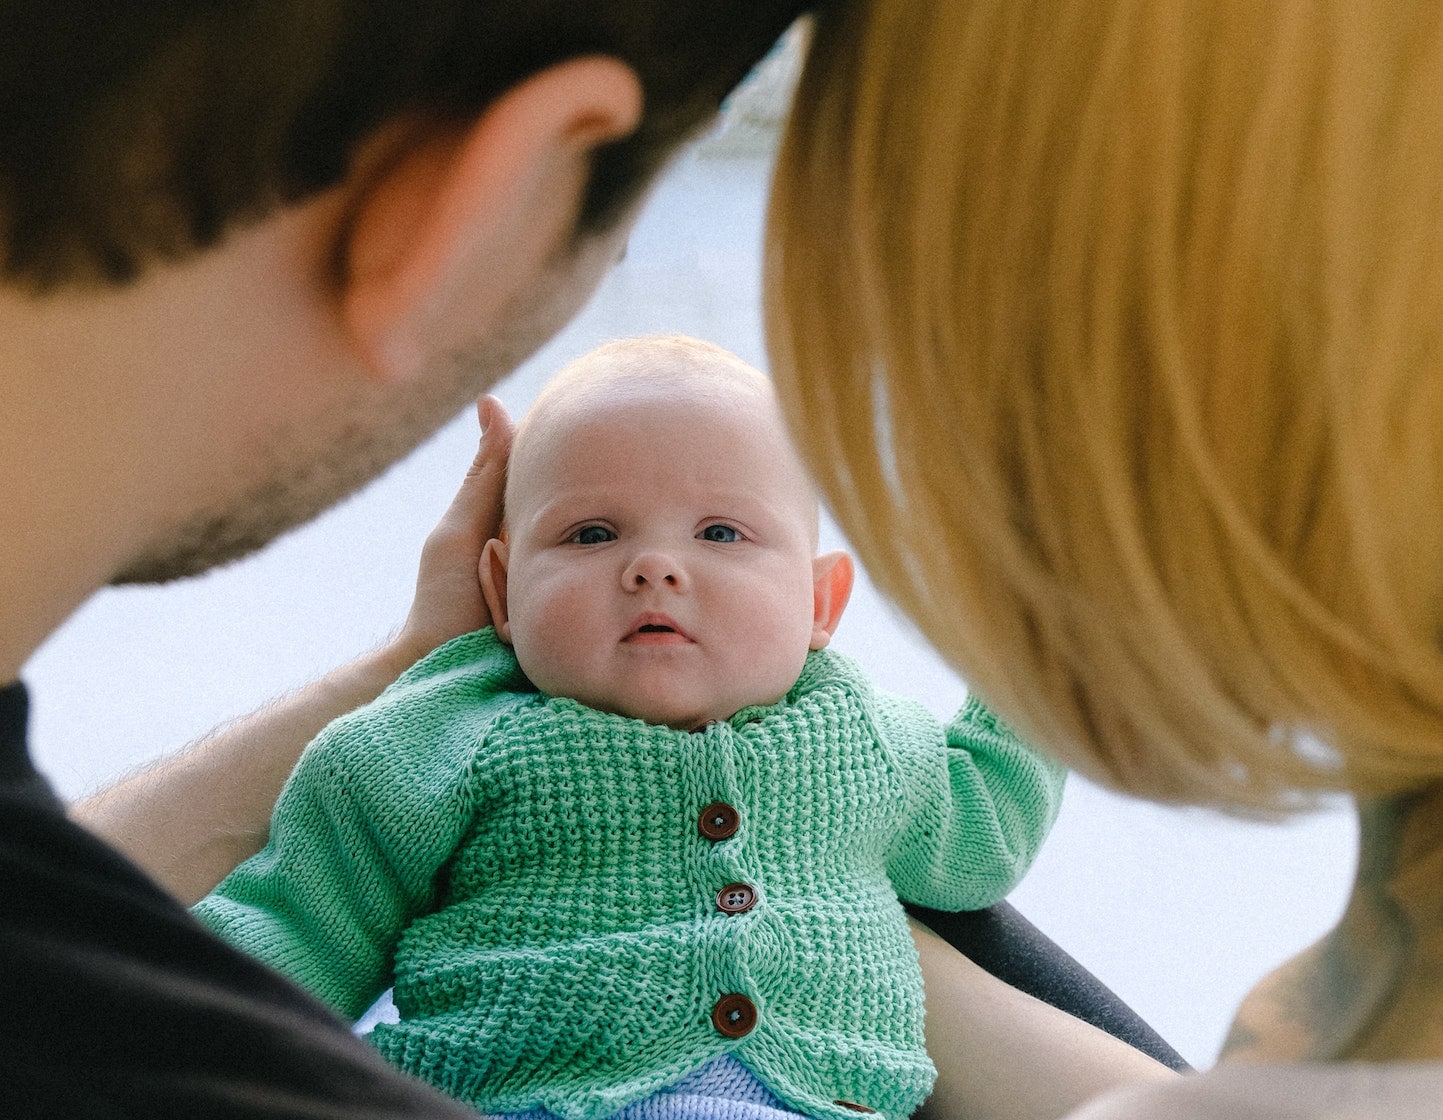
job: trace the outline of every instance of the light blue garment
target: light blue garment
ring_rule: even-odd
[[[712,1060],[670,1085],[613,1113],[607,1120],[803,1120],[803,1115],[789,1109],[758,1080],[747,1067],[729,1053]],[[523,1112],[502,1114],[495,1120],[559,1120],[553,1112],[539,1108]]]

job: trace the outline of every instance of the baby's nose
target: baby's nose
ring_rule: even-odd
[[[674,557],[660,550],[650,550],[637,554],[623,575],[623,582],[628,588],[637,589],[648,586],[661,586],[680,587],[682,583],[681,570]]]

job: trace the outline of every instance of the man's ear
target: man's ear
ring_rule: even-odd
[[[839,623],[851,593],[855,576],[855,567],[850,555],[843,551],[833,551],[817,557],[813,560],[814,594],[814,622],[809,649],[819,650],[827,646]]]
[[[392,381],[417,375],[429,353],[495,333],[514,297],[536,281],[572,239],[583,202],[596,147],[631,133],[640,121],[643,91],[629,66],[608,57],[581,57],[554,65],[509,90],[468,123],[450,128],[417,121],[400,122],[376,141],[385,145],[362,176],[339,247],[342,316],[353,350],[372,375]]]
[[[479,576],[483,595],[499,638],[507,644],[511,644],[511,633],[507,603],[507,577],[509,561],[509,547],[504,539],[491,538],[485,545],[479,563]]]

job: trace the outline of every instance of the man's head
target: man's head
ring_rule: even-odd
[[[26,571],[54,572],[69,609],[84,583],[164,579],[189,574],[243,554],[315,514],[389,465],[511,369],[576,311],[614,258],[646,184],[683,139],[695,132],[795,15],[798,0],[757,0],[744,4],[549,0],[540,3],[253,0],[229,4],[63,3],[6,4],[0,19],[0,363],[12,401],[3,420],[3,467],[41,517],[72,522],[57,538],[85,571],[58,573],[53,556],[25,557]]]
[[[728,4],[670,0],[243,0],[227,4],[131,0],[95,5],[66,0],[18,0],[0,12],[0,278],[42,290],[66,284],[125,282],[154,260],[173,260],[213,245],[230,230],[341,183],[379,130],[405,122],[404,141],[460,128],[508,91],[560,62],[587,56],[613,57],[637,73],[646,106],[636,129],[598,148],[579,223],[585,233],[613,224],[684,137],[694,132],[805,6],[800,0],[757,0]]]
[[[685,729],[730,716],[745,706],[775,702],[796,682],[808,650],[825,647],[839,621],[853,582],[851,561],[841,552],[817,556],[818,511],[815,494],[789,442],[767,378],[727,352],[696,340],[664,336],[610,343],[565,368],[540,396],[516,435],[506,496],[506,539],[489,542],[480,568],[483,586],[500,635],[515,647],[521,666],[542,692],[572,697],[593,707]]]

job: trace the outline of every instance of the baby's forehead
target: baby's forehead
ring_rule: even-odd
[[[775,394],[770,380],[760,371],[718,347],[687,340],[683,343],[643,341],[611,344],[588,353],[562,369],[546,386],[528,415],[586,400],[595,405],[613,401],[718,400],[737,399],[775,408]]]
[[[522,479],[552,472],[581,428],[612,423],[632,429],[682,422],[699,437],[687,456],[695,463],[700,456],[705,431],[726,432],[735,440],[728,447],[744,442],[767,459],[768,469],[756,484],[760,490],[794,491],[802,503],[799,511],[814,520],[817,513],[815,493],[791,445],[771,382],[765,375],[729,353],[704,343],[694,346],[655,345],[644,339],[645,345],[617,344],[594,351],[561,370],[548,384],[521,422],[513,449],[506,501],[514,510],[518,484],[529,492]],[[529,493],[530,499],[545,501],[543,494]]]
[[[711,472],[722,476],[763,463],[773,466],[755,484],[762,487],[780,486],[793,472],[784,469],[794,457],[782,418],[770,398],[736,385],[670,383],[658,381],[613,381],[551,399],[529,413],[518,432],[512,454],[512,481],[524,477],[557,481],[587,474],[597,456],[609,463],[647,461],[662,473],[649,476],[658,484],[667,478],[705,479]]]
[[[727,352],[707,343],[667,339],[659,341],[647,339],[611,344],[586,354],[562,369],[541,392],[519,426],[515,449],[524,458],[541,452],[568,429],[594,421],[598,415],[623,415],[635,423],[664,418],[669,409],[692,408],[696,424],[714,423],[735,413],[757,418],[754,433],[757,439],[787,438],[771,382],[764,374]]]

